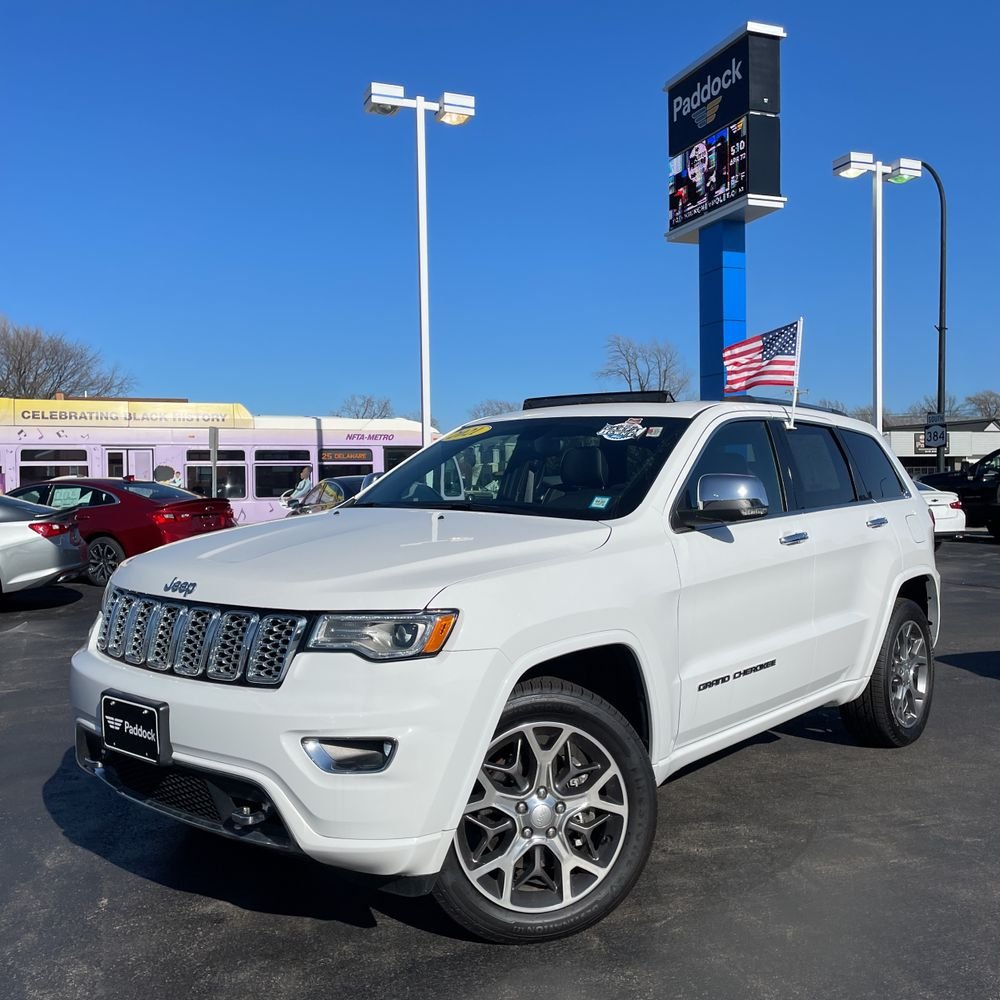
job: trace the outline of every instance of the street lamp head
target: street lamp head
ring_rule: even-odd
[[[922,164],[920,160],[909,158],[900,158],[891,164],[889,172],[885,179],[889,182],[896,184],[906,183],[911,180],[920,178],[922,174]]]
[[[855,178],[866,172],[874,171],[874,156],[870,153],[852,151],[841,156],[833,161],[833,173],[841,177],[848,178]]]
[[[404,103],[404,90],[403,86],[372,82],[365,93],[364,102],[364,110],[369,113],[385,116],[394,115]]]
[[[445,92],[439,100],[439,107],[435,116],[438,122],[449,125],[462,125],[475,115],[475,96]]]

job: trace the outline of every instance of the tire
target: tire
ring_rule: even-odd
[[[907,599],[897,599],[869,682],[865,690],[857,699],[841,707],[841,713],[848,730],[864,745],[899,748],[917,741],[926,726],[933,694],[934,664],[929,628],[925,614],[917,604]]]
[[[483,940],[501,943],[529,943],[565,937],[592,925],[610,913],[630,891],[648,859],[656,827],[656,787],[647,751],[631,726],[613,706],[591,692],[557,678],[539,678],[519,684],[509,697],[433,892],[441,906],[460,925]]]
[[[118,542],[108,536],[99,536],[88,543],[89,550],[88,563],[86,573],[87,581],[96,586],[104,586],[116,568],[125,557],[124,551]]]

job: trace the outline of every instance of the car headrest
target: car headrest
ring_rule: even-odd
[[[599,447],[575,447],[567,449],[561,461],[560,474],[564,485],[586,488],[603,488],[607,481],[608,469],[606,460]]]

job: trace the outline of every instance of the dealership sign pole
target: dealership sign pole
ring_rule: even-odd
[[[669,211],[667,241],[699,244],[700,398],[722,399],[725,375],[721,354],[725,346],[746,338],[745,224],[783,207],[786,200],[780,193],[780,41],[787,35],[782,27],[750,22],[664,85],[668,95]]]

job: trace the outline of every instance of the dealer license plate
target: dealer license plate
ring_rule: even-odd
[[[104,693],[101,699],[102,726],[105,745],[112,750],[154,763],[166,763],[169,751],[164,730],[167,706],[161,703],[136,701],[113,693]]]

